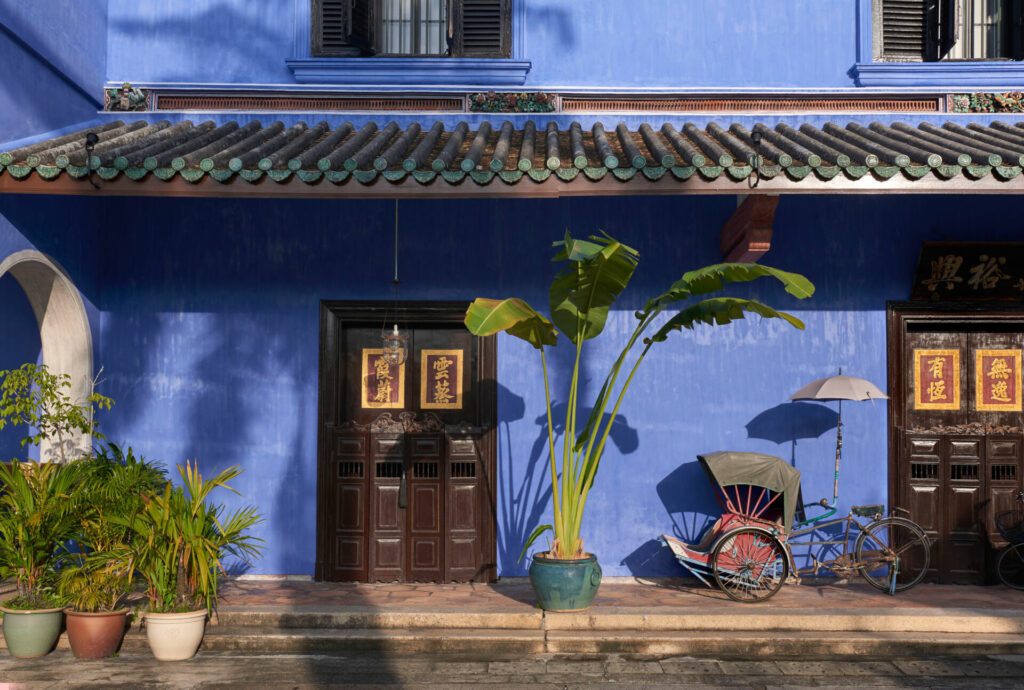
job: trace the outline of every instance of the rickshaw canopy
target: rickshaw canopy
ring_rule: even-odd
[[[747,485],[759,487],[782,494],[784,523],[786,532],[791,530],[795,512],[798,506],[800,491],[800,472],[779,457],[760,453],[732,451],[718,451],[697,456],[711,476],[713,481],[723,488],[738,485]]]

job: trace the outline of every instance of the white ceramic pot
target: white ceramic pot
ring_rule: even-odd
[[[203,639],[208,611],[204,610],[182,613],[146,613],[144,618],[148,643],[156,659],[163,661],[174,661],[190,659],[195,655]]]

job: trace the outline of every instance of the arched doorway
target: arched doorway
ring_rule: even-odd
[[[41,361],[52,371],[69,375],[71,382],[70,394],[73,400],[80,402],[85,400],[92,391],[93,377],[93,358],[92,337],[84,304],[79,292],[64,270],[46,255],[34,250],[25,250],[9,255],[0,262],[0,279],[9,273],[24,291],[36,320],[41,348]],[[79,438],[77,445],[84,449],[91,447],[91,438]],[[49,459],[49,448],[44,444],[40,451],[42,459]]]

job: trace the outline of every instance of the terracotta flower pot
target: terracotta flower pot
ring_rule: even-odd
[[[65,611],[68,640],[75,657],[82,659],[93,659],[109,657],[116,653],[120,647],[127,628],[129,611],[127,608],[114,611],[93,613],[79,612],[69,609]]]
[[[206,609],[183,613],[146,613],[144,617],[147,639],[155,658],[162,661],[174,661],[190,659],[195,655],[203,639],[207,614]]]
[[[597,592],[602,576],[602,571],[596,557],[592,555],[580,559],[566,560],[551,558],[544,554],[534,554],[529,572],[530,580],[538,599],[541,608],[548,611],[570,611],[581,610],[589,607]]]
[[[44,656],[54,649],[62,628],[63,609],[17,610],[0,608],[3,613],[3,632],[10,655],[19,658],[32,658]]]

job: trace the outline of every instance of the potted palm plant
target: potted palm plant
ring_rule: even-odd
[[[103,658],[117,653],[127,628],[130,609],[123,604],[132,587],[132,573],[126,562],[118,557],[132,536],[126,524],[142,511],[147,498],[162,490],[166,482],[166,475],[161,466],[136,457],[131,448],[124,452],[116,444],[109,444],[94,457],[77,461],[81,474],[78,529],[59,575],[58,592],[70,605],[65,611],[68,641],[76,658]]]
[[[469,307],[464,321],[469,331],[478,336],[488,336],[503,331],[527,342],[539,351],[546,400],[549,463],[554,521],[537,527],[526,541],[521,558],[538,537],[550,530],[555,535],[547,552],[534,553],[529,574],[541,607],[547,610],[571,610],[589,607],[599,585],[602,573],[596,556],[585,551],[581,533],[584,511],[611,431],[624,398],[640,366],[656,343],[665,341],[673,331],[702,325],[723,325],[752,313],[768,318],[778,318],[801,330],[804,326],[796,317],[751,299],[728,296],[712,297],[693,302],[687,301],[720,290],[728,284],[747,282],[766,277],[777,279],[788,293],[800,299],[812,296],[815,287],[803,276],[756,264],[718,264],[687,272],[664,292],[652,298],[635,314],[636,325],[610,369],[585,421],[580,424],[580,367],[584,343],[602,333],[613,305],[629,283],[639,262],[639,253],[606,234],[583,240],[572,238],[567,231],[564,240],[554,243],[558,250],[554,260],[564,265],[550,286],[550,320],[521,299],[476,299]],[[557,452],[545,347],[557,346],[561,334],[575,348],[561,448]],[[628,372],[620,384],[620,373]]]
[[[11,577],[17,584],[17,596],[4,602],[0,608],[3,614],[3,631],[9,652],[15,657],[28,658],[43,656],[53,649],[60,634],[63,620],[62,603],[54,589],[58,553],[65,542],[74,536],[76,524],[73,501],[77,476],[74,466],[14,461],[0,465],[0,580]]]
[[[208,480],[203,478],[195,464],[178,465],[182,486],[174,486],[168,482],[160,493],[144,500],[142,511],[130,518],[112,518],[132,531],[129,542],[121,551],[121,562],[145,581],[149,606],[144,618],[148,642],[155,657],[163,661],[185,660],[194,656],[203,638],[207,616],[214,610],[218,596],[219,577],[225,572],[224,559],[230,556],[246,562],[259,553],[261,540],[248,532],[262,520],[254,507],[247,506],[228,513],[222,505],[209,503],[210,494],[219,487],[237,493],[228,483],[240,474],[240,468],[230,467]]]
[[[59,635],[63,618],[61,602],[55,590],[56,565],[64,546],[75,534],[78,489],[80,476],[76,463],[64,464],[84,452],[79,441],[90,434],[98,436],[94,416],[96,409],[108,409],[113,402],[96,392],[79,404],[70,398],[71,381],[68,376],[50,372],[45,366],[29,363],[17,369],[0,371],[0,430],[9,425],[27,427],[30,433],[22,440],[21,445],[47,446],[48,463],[14,461],[0,465],[0,580],[11,576],[17,583],[18,595],[2,605],[4,635],[10,654],[20,657],[42,656],[52,650]]]

